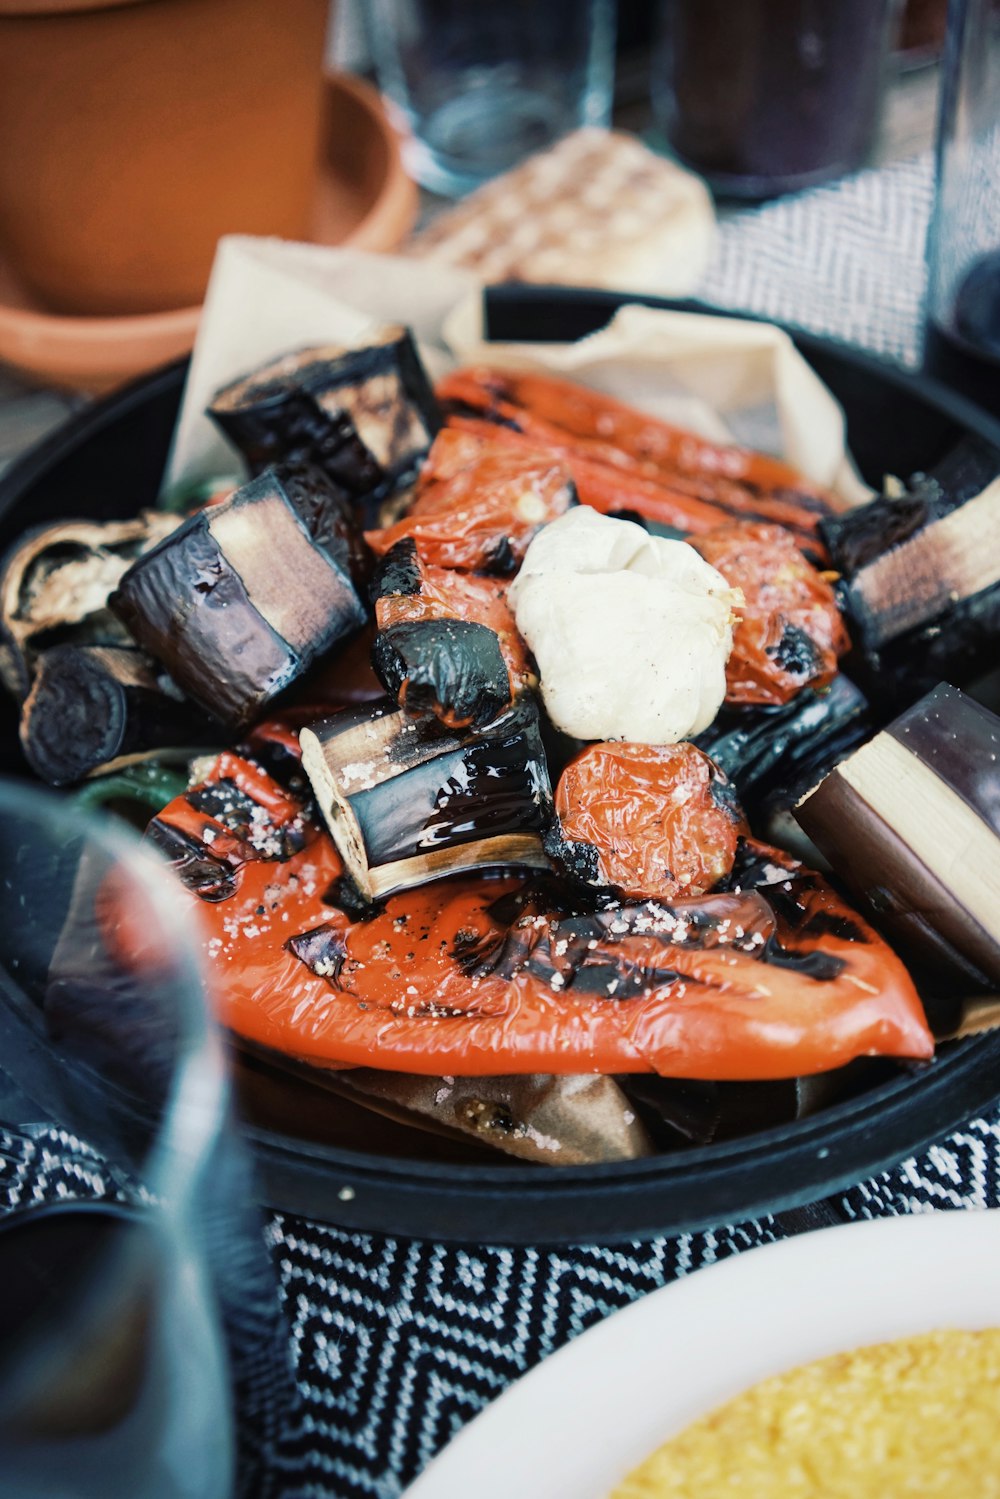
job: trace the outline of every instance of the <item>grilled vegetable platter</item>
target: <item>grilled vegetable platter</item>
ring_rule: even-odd
[[[815,1114],[899,1071],[933,1069],[936,1041],[960,1024],[954,997],[990,995],[1000,982],[997,854],[1000,722],[965,689],[994,661],[1000,623],[1000,494],[987,447],[934,474],[894,476],[868,504],[843,513],[833,497],[775,458],[708,441],[563,379],[482,367],[455,370],[433,387],[407,329],[389,326],[361,346],[296,349],[218,392],[209,410],[250,476],[127,521],[70,520],[30,531],[7,554],[0,576],[0,674],[19,704],[22,752],[38,777],[131,818],[170,862],[197,918],[220,1018],[255,1065],[274,1066],[308,1097],[393,1122],[410,1154],[487,1163],[507,1157],[552,1166],[635,1160],[696,1148]],[[955,807],[966,847],[977,849],[976,879],[956,878]]]

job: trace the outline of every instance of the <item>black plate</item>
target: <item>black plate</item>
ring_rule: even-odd
[[[262,1192],[267,1204],[344,1226],[469,1242],[522,1243],[593,1242],[698,1227],[781,1210],[836,1192],[920,1149],[985,1108],[1000,1092],[999,1033],[946,1046],[928,1070],[901,1076],[812,1118],[734,1141],[620,1165],[547,1169],[517,1165],[394,1158],[307,1138],[304,1127],[247,1125],[259,1162]],[[28,526],[69,516],[125,517],[155,499],[187,367],[184,360],[146,377],[78,416],[14,466],[0,483],[0,548]],[[866,479],[878,486],[886,470],[904,475],[932,466],[969,432],[1000,446],[1000,424],[942,387],[830,342],[796,332],[794,342],[845,408],[851,449]],[[695,305],[602,293],[506,288],[488,296],[489,335],[499,339],[566,340],[601,327],[624,300],[704,311]],[[5,704],[0,725],[0,772],[22,774],[13,709]],[[272,1102],[260,1117],[288,1117],[286,1105]],[[375,1139],[358,1116],[365,1143]]]

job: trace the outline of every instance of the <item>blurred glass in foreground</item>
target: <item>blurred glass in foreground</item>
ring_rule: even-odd
[[[681,0],[660,0],[651,79],[651,97],[658,124],[677,158],[706,178],[718,196],[759,199],[803,189],[862,167],[875,141],[896,7],[893,0]]]
[[[229,1090],[220,1039],[210,1020],[183,897],[163,867],[125,830],[85,818],[67,802],[9,782],[0,784],[0,1259],[0,1470],[3,1492],[22,1499],[87,1499],[119,1493],[134,1499],[225,1499],[230,1494],[267,1494],[267,1461],[292,1397],[286,1343],[242,1150],[228,1120]]]
[[[988,0],[951,0],[943,61],[937,141],[935,198],[927,245],[928,275],[925,368],[1000,415],[1000,45],[995,8]]]
[[[495,5],[458,0],[365,0],[370,46],[381,88],[406,132],[404,159],[411,175],[427,189],[450,196],[462,195],[580,126],[610,124],[614,77],[615,0],[507,0]]]

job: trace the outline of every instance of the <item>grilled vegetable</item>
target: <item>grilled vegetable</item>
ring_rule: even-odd
[[[796,807],[794,816],[852,889],[886,924],[902,950],[967,993],[1000,985],[1000,801],[997,794],[1000,747],[1000,719],[957,689],[942,685],[843,761]]]
[[[163,663],[182,689],[207,709],[235,725],[245,724],[271,699],[302,674],[322,654],[360,629],[367,615],[351,574],[352,559],[342,524],[343,510],[335,493],[321,490],[314,475],[305,481],[298,472],[270,471],[238,490],[230,499],[198,512],[125,574],[109,603],[140,644]]]
[[[496,634],[486,627],[471,621],[447,619],[397,624],[377,634],[372,658],[375,671],[395,702],[412,714],[431,713],[449,727],[482,727],[496,717],[511,701],[509,678]]]
[[[421,475],[412,505],[401,519],[387,528],[366,532],[366,541],[380,557],[405,538],[412,539],[421,558],[431,565],[506,576],[517,570],[533,534],[576,502],[575,490],[568,469],[556,458],[539,447],[513,449],[501,440],[481,438],[445,429],[434,442]]]
[[[788,529],[809,555],[823,556],[816,525],[833,510],[826,493],[780,461],[733,446],[723,446],[635,410],[610,397],[566,381],[538,375],[476,368],[456,371],[438,384],[437,393],[446,410],[448,424],[480,435],[496,424],[497,438],[515,447],[528,442],[561,458],[571,470],[581,501],[604,513],[627,511],[674,529],[679,535],[698,534],[733,519],[774,522]]]
[[[812,567],[790,536],[779,526],[736,522],[695,538],[692,545],[744,598],[738,609],[732,648],[726,667],[726,703],[780,705],[790,701],[805,686],[820,690],[832,681],[840,658],[850,645],[830,582]]]
[[[507,585],[501,581],[429,566],[421,561],[411,538],[397,543],[380,561],[373,584],[377,630],[372,660],[386,690],[402,706],[417,712],[432,712],[450,727],[482,726],[508,706],[519,692],[536,681],[527,653],[506,602]]]
[[[822,527],[836,568],[844,575],[843,599],[865,684],[887,714],[910,703],[944,679],[961,686],[995,663],[997,637],[1000,632],[1000,478],[977,494],[963,500],[964,488],[951,491],[930,480],[893,498],[882,496]]]
[[[254,473],[276,462],[304,460],[319,466],[335,484],[353,496],[378,499],[411,474],[427,451],[439,423],[433,395],[410,332],[400,327],[385,327],[370,344],[357,348],[321,346],[286,355],[218,392],[208,412],[244,455]]]
[[[710,891],[733,867],[742,817],[727,779],[694,744],[660,745],[607,743],[591,745],[566,766],[554,797],[557,822],[545,841],[548,852],[570,878],[603,894],[634,900],[668,901]]]
[[[97,774],[87,780],[75,795],[75,801],[88,812],[107,807],[122,811],[129,821],[143,829],[148,822],[151,812],[155,812],[186,790],[189,778],[186,765],[182,768],[172,768],[164,764],[160,758],[155,757],[106,774]]]
[[[415,718],[387,704],[373,709],[346,710],[300,732],[304,768],[348,870],[362,896],[369,901],[447,873],[489,867],[547,865],[540,836],[551,819],[551,794],[534,703],[525,697],[482,731],[449,731],[432,717]]]
[[[171,801],[149,824],[147,837],[172,864],[185,885],[207,903],[230,899],[240,888],[243,868],[251,863],[289,860],[315,839],[315,826],[308,813],[301,787],[290,791],[256,759],[226,751],[206,764],[202,781]],[[279,742],[284,736],[279,725],[263,726],[253,747],[255,754],[272,761],[276,741],[267,734],[276,731]],[[294,754],[291,763],[298,769],[298,757]]]
[[[128,634],[107,607],[109,595],[134,559],[176,529],[178,518],[145,511],[134,520],[105,522],[66,522],[28,532],[6,556],[0,575],[0,678],[13,694],[22,699],[28,691],[38,651],[61,643],[113,645],[131,644]]]
[[[694,741],[730,779],[741,803],[754,814],[765,804],[770,809],[789,807],[841,758],[871,733],[872,719],[866,698],[847,677],[839,673],[825,691],[802,690],[791,702],[779,707],[724,707],[712,725]]]
[[[21,746],[30,765],[41,778],[56,786],[73,784],[98,771],[107,771],[170,748],[186,759],[195,748],[221,743],[225,735],[223,726],[184,698],[149,657],[134,648],[62,646],[53,647],[38,656],[35,678],[23,708],[20,729]]]
[[[182,879],[205,896],[199,923],[225,1023],[249,1041],[318,1065],[353,1064],[436,1077],[653,1072],[679,1077],[725,1079],[780,1078],[831,1069],[860,1054],[929,1057],[933,1045],[917,997],[903,967],[883,942],[821,879],[778,850],[747,842],[723,891],[672,904],[628,904],[598,914],[581,914],[545,882],[533,884],[509,876],[437,881],[389,898],[384,907],[354,920],[339,903],[344,867],[330,837],[315,824],[301,795],[266,782],[261,794],[251,788],[255,766],[243,760],[242,789],[262,810],[247,825],[267,827],[267,842],[257,847],[196,806],[202,788],[194,788],[161,812],[150,829],[161,844],[175,834]]]

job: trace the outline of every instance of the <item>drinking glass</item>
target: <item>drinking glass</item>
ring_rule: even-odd
[[[943,61],[937,137],[935,198],[927,245],[928,272],[925,366],[933,373],[1000,414],[1000,46],[995,9],[990,0],[951,0]]]
[[[576,128],[609,125],[613,93],[615,0],[507,0],[499,5],[471,3],[467,0],[366,0],[369,42],[381,89],[405,131],[404,160],[412,176],[430,190],[453,196],[465,193]]]
[[[118,1493],[133,1499],[216,1499],[265,1493],[267,1458],[292,1395],[287,1349],[245,1159],[229,1118],[229,1087],[220,1038],[210,1019],[192,931],[197,918],[162,863],[125,826],[86,817],[69,801],[8,781],[0,791],[0,1488],[17,1499],[100,1499]]]
[[[799,190],[857,169],[866,160],[876,133],[897,0],[683,0],[660,0],[651,82],[651,97],[658,125],[678,158],[704,176],[720,196],[757,199]]]

